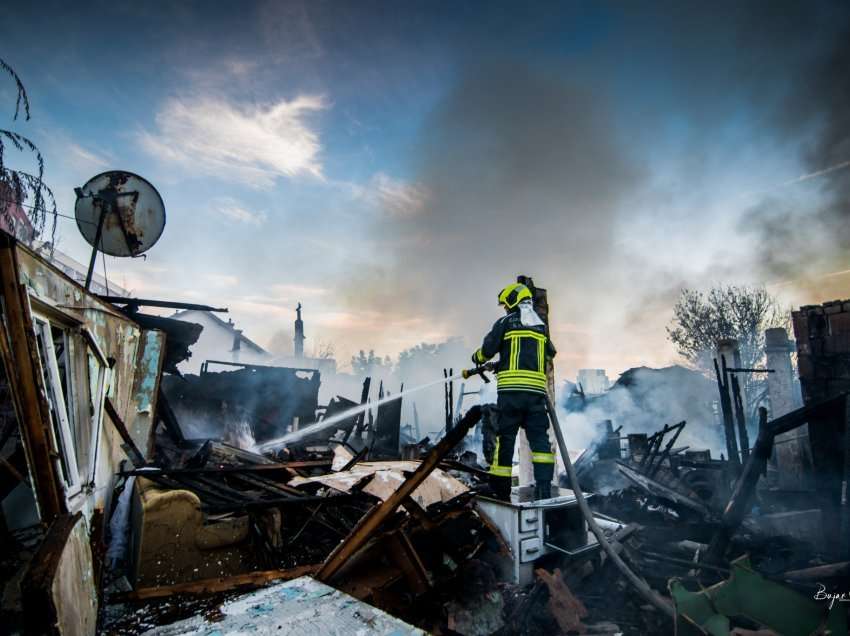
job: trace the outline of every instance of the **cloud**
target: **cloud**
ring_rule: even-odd
[[[67,146],[66,150],[72,162],[79,168],[84,168],[89,171],[100,170],[107,168],[109,164],[106,159],[85,148],[74,142],[69,142]]]
[[[272,294],[286,298],[290,298],[298,296],[313,297],[325,295],[328,291],[326,288],[294,284],[276,284],[271,286]]]
[[[321,145],[318,132],[309,119],[311,115],[328,108],[327,100],[317,95],[301,95],[291,100],[282,100],[268,106],[238,104],[213,96],[168,99],[155,116],[156,128],[155,132],[143,131],[137,137],[144,150],[158,159],[180,165],[190,173],[210,175],[234,181],[241,181],[258,188],[271,188],[279,177],[299,177],[308,176],[322,178]]]
[[[259,226],[263,225],[267,220],[267,214],[263,211],[254,211],[248,210],[241,202],[229,197],[221,197],[213,201],[212,205],[214,210],[231,220],[242,223],[247,223]]]
[[[235,286],[239,283],[239,279],[236,275],[221,274],[205,274],[204,278],[217,287],[231,287]]]
[[[390,214],[394,216],[409,216],[417,214],[423,210],[427,201],[427,190],[420,185],[408,183],[393,178],[382,172],[377,172],[371,179],[368,186],[365,190],[366,196],[375,200]]]

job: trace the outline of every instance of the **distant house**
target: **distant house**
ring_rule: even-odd
[[[192,357],[177,366],[181,373],[199,374],[203,362],[213,360],[243,364],[252,364],[292,368],[315,369],[326,375],[337,374],[336,360],[332,358],[316,358],[299,355],[276,355],[267,351],[245,336],[242,330],[237,328],[232,320],[224,320],[212,312],[196,310],[183,310],[170,317],[178,320],[200,324],[204,328],[198,341],[191,349]],[[303,326],[299,317],[295,324],[296,334],[296,350],[299,346],[303,354]]]
[[[231,319],[224,320],[212,312],[196,310],[184,310],[174,314],[171,318],[202,325],[203,330],[197,343],[191,347],[192,357],[177,366],[181,373],[199,374],[202,363],[208,360],[215,360],[245,364],[272,365],[272,357],[265,349],[245,336],[242,330],[237,328]]]

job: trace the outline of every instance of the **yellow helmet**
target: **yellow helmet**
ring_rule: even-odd
[[[500,293],[498,297],[499,305],[504,305],[509,309],[514,309],[523,299],[532,299],[532,294],[528,287],[520,283],[514,283],[505,287]]]

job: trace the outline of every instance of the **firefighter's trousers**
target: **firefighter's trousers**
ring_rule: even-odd
[[[546,396],[540,393],[521,391],[506,391],[498,393],[498,413],[496,445],[493,460],[490,467],[490,481],[493,488],[502,497],[509,496],[511,483],[511,470],[516,440],[519,429],[524,427],[532,454],[534,477],[537,483],[550,483],[554,475],[555,458],[548,437],[549,420],[546,411]]]

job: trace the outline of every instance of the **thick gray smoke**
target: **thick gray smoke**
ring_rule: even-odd
[[[822,286],[825,281],[816,275],[847,269],[850,240],[850,106],[850,24],[825,40],[825,47],[811,61],[796,70],[792,90],[780,110],[780,125],[793,137],[803,138],[802,157],[821,202],[815,206],[801,206],[796,201],[776,196],[768,198],[750,210],[741,226],[751,231],[755,239],[754,244],[766,270],[782,278],[802,279],[814,286]],[[808,180],[805,174],[799,181]]]
[[[389,248],[385,267],[359,273],[350,288],[356,290],[355,304],[384,307],[392,316],[425,315],[452,335],[464,336],[473,348],[500,313],[495,303],[498,290],[521,273],[534,276],[549,289],[551,310],[557,313],[557,325],[568,326],[587,314],[587,299],[600,297],[603,287],[616,283],[616,271],[624,264],[616,252],[614,226],[644,177],[623,135],[612,126],[605,100],[587,83],[567,81],[555,75],[506,61],[466,68],[451,91],[431,115],[421,136],[416,181],[427,194],[423,208],[409,215],[392,217],[374,228]],[[564,350],[575,354],[575,344]]]
[[[844,251],[848,239],[846,199],[850,167],[794,184],[783,184],[797,169],[800,152],[811,173],[849,160],[847,51],[850,13],[846,4],[788,2],[718,7],[701,3],[672,3],[648,11],[617,7],[615,26],[588,51],[564,57],[561,64],[549,66],[506,59],[481,61],[474,48],[457,47],[461,65],[453,86],[439,101],[423,127],[410,180],[424,197],[422,206],[405,213],[390,208],[373,228],[384,249],[373,266],[354,275],[352,306],[380,309],[400,319],[425,316],[446,337],[460,334],[473,346],[499,313],[489,307],[498,289],[522,272],[549,289],[559,377],[572,377],[579,366],[607,367],[615,373],[625,366],[669,364],[676,357],[663,332],[681,287],[702,288],[718,283],[759,284],[847,267]],[[773,172],[759,173],[766,152],[780,160]],[[803,282],[794,301],[820,302]],[[824,205],[815,207],[812,189]],[[753,199],[752,190],[769,192]]]

